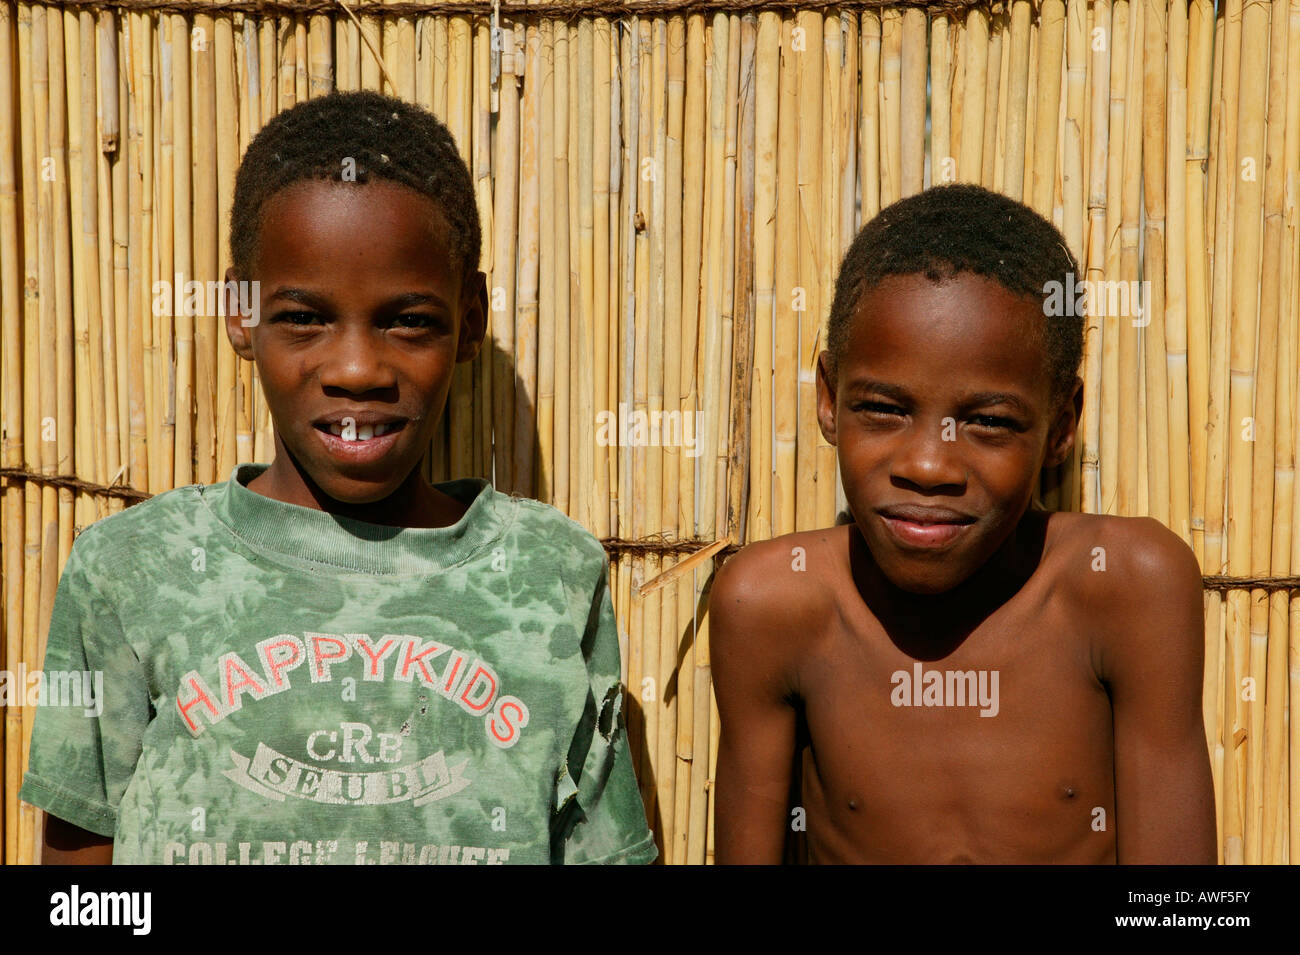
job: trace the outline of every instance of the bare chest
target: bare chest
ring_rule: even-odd
[[[802,787],[810,846],[828,856],[902,862],[943,861],[1102,861],[1113,849],[1113,763],[1109,699],[1092,672],[1088,626],[1058,604],[1043,601],[1001,608],[946,657],[923,660],[902,651],[873,619],[829,633],[800,665],[799,682],[809,740],[803,759]]]

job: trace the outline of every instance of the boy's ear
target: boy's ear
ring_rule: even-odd
[[[1070,395],[1062,404],[1049,432],[1047,452],[1043,467],[1056,467],[1067,458],[1074,444],[1082,411],[1084,386],[1082,380],[1076,376],[1074,387]]]
[[[247,316],[241,313],[239,295],[239,282],[233,267],[226,270],[222,292],[224,300],[224,320],[227,335],[235,351],[240,357],[250,361],[255,360],[251,344],[251,327],[257,323],[256,318],[260,311],[260,302],[252,303],[252,313]],[[258,295],[257,284],[252,283],[252,295]]]
[[[472,360],[478,355],[486,334],[487,320],[489,306],[486,285],[486,276],[482,271],[476,270],[463,283],[461,301],[461,326],[456,361],[460,363]]]
[[[829,444],[836,446],[836,424],[835,420],[836,382],[830,370],[830,358],[828,350],[822,350],[818,357],[817,368],[817,401],[816,410],[820,430]]]

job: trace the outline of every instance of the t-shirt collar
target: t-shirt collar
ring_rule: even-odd
[[[470,505],[456,524],[439,528],[412,528],[375,524],[270,498],[248,488],[247,484],[270,466],[265,463],[241,463],[234,468],[227,482],[201,488],[203,499],[222,523],[253,550],[309,571],[327,574],[343,572],[427,576],[464,562],[500,537],[509,519],[509,498],[496,492],[485,479],[462,479],[435,484],[436,489]]]

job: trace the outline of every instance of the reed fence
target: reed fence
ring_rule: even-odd
[[[492,293],[491,348],[456,374],[442,438],[426,460],[431,479],[476,475],[561,508],[606,541],[630,698],[629,727],[649,817],[667,863],[712,861],[711,789],[719,726],[709,680],[707,584],[720,548],[833,522],[841,501],[834,454],[815,426],[813,368],[840,258],[858,228],[888,203],[940,181],[974,181],[1027,203],[1059,225],[1090,281],[1141,284],[1142,321],[1110,314],[1088,323],[1084,363],[1085,409],[1076,456],[1041,483],[1046,506],[1160,519],[1194,547],[1205,577],[1205,711],[1223,862],[1285,863],[1300,831],[1300,727],[1287,718],[1300,670],[1300,489],[1294,479],[1300,307],[1300,0],[1049,0],[819,5],[741,0],[522,3],[156,2],[149,0],[0,4],[0,306],[3,312],[3,663],[10,672],[38,667],[59,572],[80,527],[173,486],[225,480],[236,462],[272,459],[272,427],[254,366],[237,360],[213,313],[165,315],[152,306],[155,280],[220,281],[229,262],[226,233],[235,169],[250,138],[275,112],[333,89],[377,88],[428,107],[449,125],[471,171],[483,226],[483,266]],[[30,862],[38,853],[38,812],[16,800],[35,710],[10,705],[3,716],[3,861]],[[685,430],[676,444],[612,446],[599,438],[598,413],[676,414]]]

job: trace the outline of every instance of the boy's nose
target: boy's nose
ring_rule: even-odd
[[[329,356],[321,365],[319,374],[322,385],[336,387],[352,392],[362,392],[392,387],[397,383],[391,364],[384,360],[382,347],[366,329],[352,329],[339,336],[332,344]]]
[[[922,425],[913,429],[902,441],[894,456],[891,470],[892,476],[924,489],[952,486],[963,487],[966,480],[966,468],[958,451],[958,441],[944,439],[944,428],[940,425]]]

